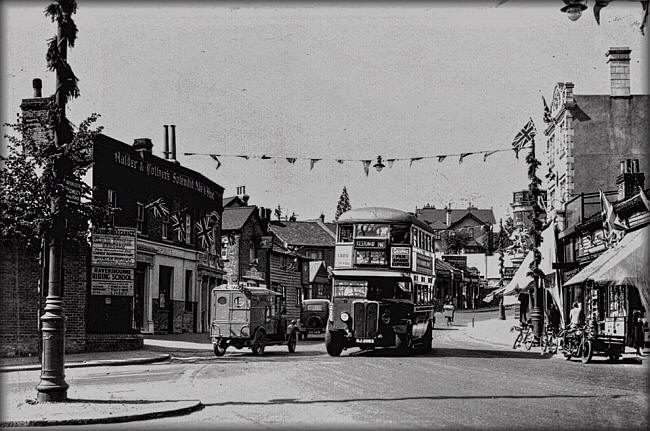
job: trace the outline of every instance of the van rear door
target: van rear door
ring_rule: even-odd
[[[229,328],[231,337],[240,337],[242,334],[241,330],[243,326],[248,326],[249,324],[250,301],[244,293],[240,291],[231,291],[230,294],[229,320],[230,326]]]

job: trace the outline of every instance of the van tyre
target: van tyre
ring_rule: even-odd
[[[226,351],[227,347],[227,345],[221,340],[213,344],[213,348],[215,356],[220,357],[224,355]]]
[[[327,353],[331,356],[335,357],[340,356],[343,350],[344,346],[344,340],[342,334],[338,333],[333,333],[329,331],[325,334],[325,342]]]
[[[288,343],[287,344],[289,353],[294,353],[296,349],[297,341],[296,342],[297,337],[296,332],[293,332],[289,337]]]
[[[251,348],[252,351],[255,356],[261,356],[264,354],[266,343],[266,336],[263,331],[258,331],[255,336]]]

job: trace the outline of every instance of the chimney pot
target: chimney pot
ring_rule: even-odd
[[[37,78],[33,79],[32,84],[34,92],[34,98],[38,98],[42,97],[42,82],[40,78]]]
[[[620,174],[626,173],[625,172],[625,167],[626,165],[625,160],[622,160],[620,163]]]
[[[639,161],[638,159],[634,159],[634,167],[633,171],[636,173],[638,173],[640,172]]]
[[[163,155],[164,153],[164,158],[167,159],[169,158],[169,127],[168,125],[164,125],[164,148]]]

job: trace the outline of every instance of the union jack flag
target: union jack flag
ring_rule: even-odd
[[[176,232],[179,241],[184,242],[186,235],[185,226],[181,219],[180,214],[174,214],[170,216],[171,226],[172,230]]]
[[[208,249],[212,244],[213,240],[212,236],[212,232],[209,226],[210,225],[208,217],[203,217],[205,218],[199,219],[196,223],[196,231],[197,237],[201,242],[203,248]]]
[[[512,145],[515,152],[517,159],[518,157],[518,152],[525,147],[525,146],[533,141],[536,134],[536,128],[531,117],[524,127],[517,134],[513,140]]]
[[[145,207],[145,209],[153,209],[153,214],[155,218],[163,218],[169,216],[169,211],[165,204],[165,203],[162,197],[161,197],[149,203]]]

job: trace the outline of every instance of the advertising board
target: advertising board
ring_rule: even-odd
[[[129,268],[97,267],[92,267],[91,278],[91,295],[123,296],[134,296],[134,270]]]
[[[411,269],[411,247],[392,247],[390,255],[390,268],[400,268]]]
[[[99,228],[94,231],[91,238],[92,246],[92,266],[125,267],[132,268],[136,266],[136,228],[129,228],[115,227],[113,228]]]

